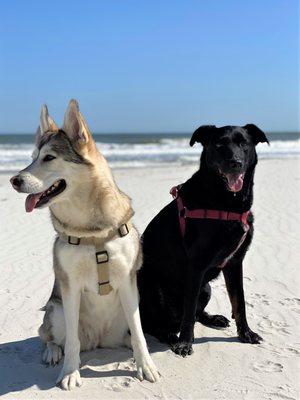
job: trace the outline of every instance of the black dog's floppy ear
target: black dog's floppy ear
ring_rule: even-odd
[[[208,142],[211,134],[216,128],[216,126],[214,125],[203,125],[196,129],[192,136],[190,140],[190,146],[192,146],[196,143],[195,142],[201,143],[204,147]]]
[[[269,141],[266,136],[264,132],[255,125],[253,124],[248,124],[243,127],[250,135],[254,141],[254,142],[256,146],[259,142],[263,143],[265,142],[269,144]]]

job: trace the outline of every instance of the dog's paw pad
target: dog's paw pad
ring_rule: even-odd
[[[263,339],[256,333],[249,329],[247,330],[239,333],[239,338],[241,342],[246,343],[255,344],[259,344]]]
[[[74,371],[68,374],[61,373],[57,380],[57,383],[59,383],[62,389],[65,390],[71,390],[75,388],[76,386],[80,387],[82,384],[82,382],[79,371],[77,370]]]
[[[171,348],[173,352],[176,352],[174,353],[183,357],[187,357],[185,356],[190,355],[193,353],[192,343],[180,341],[178,341],[178,342],[172,345]]]
[[[145,379],[153,383],[159,380],[160,375],[156,367],[151,359],[145,362],[144,362],[139,365],[137,365],[137,377],[141,382],[144,378]]]
[[[229,327],[230,323],[230,322],[225,316],[221,315],[206,315],[204,316],[199,316],[199,322],[200,322],[204,325],[208,326],[209,327],[220,329],[221,328],[225,328]]]
[[[216,327],[225,328],[229,326],[230,325],[230,321],[224,316],[220,315],[214,315],[212,321],[212,325],[214,325]]]
[[[43,353],[42,358],[43,362],[50,365],[54,365],[58,364],[62,357],[62,348],[56,344],[51,342],[48,342],[46,347]]]

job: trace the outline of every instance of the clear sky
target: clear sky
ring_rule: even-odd
[[[0,133],[34,132],[38,124],[39,111],[42,103],[47,103],[52,116],[60,125],[69,98],[78,98],[83,113],[94,132],[190,132],[199,124],[243,124],[251,122],[268,131],[294,131],[299,129],[298,42],[299,13],[296,0],[160,0],[139,0],[31,1],[1,1],[0,48]]]

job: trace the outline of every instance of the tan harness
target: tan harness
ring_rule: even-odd
[[[109,236],[104,238],[93,236],[83,237],[69,236],[65,233],[57,230],[59,238],[64,242],[70,245],[75,246],[81,245],[88,246],[95,246],[95,261],[97,266],[98,276],[99,295],[105,295],[109,294],[112,290],[109,279],[109,255],[107,251],[104,247],[104,243],[110,239],[117,237],[123,237],[127,235],[132,225],[131,220],[126,223],[121,225],[116,231],[112,231]]]

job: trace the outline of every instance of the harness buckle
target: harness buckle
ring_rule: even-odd
[[[106,285],[110,283],[110,281],[106,281],[104,282],[98,282],[98,285],[101,286]]]
[[[179,185],[172,187],[169,193],[171,194],[174,199],[177,199],[179,195],[179,190],[181,189],[182,185],[183,184],[179,184]]]
[[[95,253],[96,259],[96,263],[99,264],[105,263],[109,261],[109,259],[108,252],[106,251],[100,251]]]
[[[68,236],[68,244],[75,245],[79,245],[80,243],[80,238],[78,237]]]
[[[118,234],[119,232],[120,237],[124,237],[125,236],[129,233],[129,229],[127,225],[128,224],[123,224],[123,226],[122,224],[118,230]]]
[[[178,187],[176,186],[174,187],[172,187],[170,191],[170,193],[175,200],[178,196]]]
[[[248,217],[250,213],[249,211],[244,213],[241,215],[241,222],[246,226],[248,226]]]

